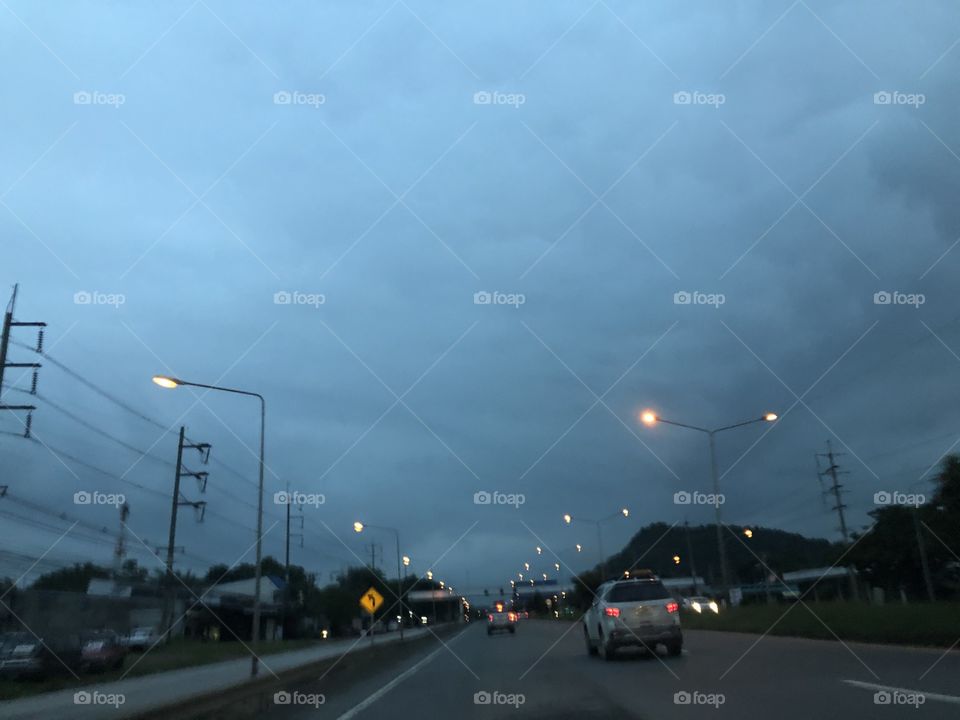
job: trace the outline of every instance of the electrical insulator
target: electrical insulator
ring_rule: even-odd
[[[26,420],[25,428],[24,437],[28,439],[31,438],[32,416],[32,412],[28,412]]]
[[[32,395],[36,395],[38,380],[38,374],[37,370],[33,370],[32,380],[30,394]]]
[[[42,327],[38,332],[37,342],[36,353],[42,354],[43,350],[44,330]]]

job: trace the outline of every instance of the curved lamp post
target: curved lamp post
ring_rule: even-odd
[[[179,386],[188,386],[254,397],[259,399],[261,407],[261,416],[258,493],[258,508],[256,542],[255,592],[253,614],[252,637],[253,655],[251,661],[251,677],[257,677],[259,660],[256,650],[259,643],[259,637],[261,617],[262,540],[263,514],[265,414],[265,401],[262,395],[254,392],[206,384],[191,382],[167,376],[157,375],[152,378],[153,382],[159,386],[168,389],[173,389]]]

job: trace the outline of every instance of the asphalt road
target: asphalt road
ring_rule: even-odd
[[[462,633],[424,641],[407,656],[338,675],[298,688],[303,700],[312,695],[314,706],[281,706],[266,716],[275,719],[358,718],[362,720],[425,718],[667,718],[775,718],[779,720],[905,718],[960,718],[960,653],[928,650],[688,630],[684,655],[677,658],[628,653],[611,662],[586,655],[579,624],[532,620],[522,621],[516,634],[487,636],[481,623],[470,624]],[[891,704],[876,704],[875,697],[885,686],[927,693],[922,703],[908,695],[897,695]],[[478,704],[476,700],[491,697],[491,704]],[[677,697],[691,699],[690,704],[678,704]]]

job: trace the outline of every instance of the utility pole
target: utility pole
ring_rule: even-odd
[[[166,563],[168,589],[163,627],[165,635],[168,640],[173,629],[175,608],[175,590],[173,568],[178,508],[187,504],[200,512],[198,521],[202,522],[206,501],[191,501],[181,498],[180,487],[181,477],[196,477],[201,484],[201,492],[205,492],[207,472],[191,472],[183,468],[183,452],[185,448],[198,450],[201,454],[203,464],[207,463],[211,446],[207,443],[193,444],[185,439],[185,427],[181,426],[179,434],[176,465],[167,550]]]
[[[39,327],[37,343],[35,350],[38,354],[42,353],[45,322],[19,322],[14,319],[14,310],[19,285],[14,285],[13,291],[5,312],[2,329],[0,333],[0,396],[3,390],[4,372],[6,368],[33,368],[33,377],[31,387],[31,394],[36,394],[37,380],[37,371],[42,366],[38,363],[12,363],[7,361],[10,337],[12,328],[17,327]],[[25,425],[25,437],[29,438],[32,424],[32,413],[36,408],[32,405],[4,405],[0,397],[0,410],[17,411],[24,411],[28,413]]]
[[[935,603],[936,597],[928,560],[925,541],[923,537],[919,516],[919,506],[911,510],[912,517],[920,556],[922,571],[929,601]]]
[[[120,527],[114,552],[114,566],[113,570],[114,582],[114,586],[116,589],[116,584],[122,571],[123,558],[126,554],[125,544],[126,522],[130,511],[128,503],[124,502],[120,508]]]
[[[283,600],[281,611],[281,627],[284,634],[283,639],[285,639],[286,617],[287,606],[290,600],[290,591],[289,587],[290,579],[290,549],[291,527],[291,513],[292,499],[289,492],[289,486],[287,486],[286,499],[286,524],[285,547],[285,570]],[[301,532],[292,536],[300,538],[300,546],[303,547],[303,527],[304,517],[302,513],[294,518],[300,521],[300,528]]]
[[[684,525],[687,548],[689,559],[689,564],[692,577],[693,587],[693,595],[699,595],[697,579],[697,575],[692,544],[690,533],[689,524],[685,518]]]
[[[839,470],[836,458],[846,453],[833,453],[831,442],[828,438],[827,443],[828,452],[818,457],[826,457],[828,465],[821,475],[828,475],[832,481],[832,485],[828,492],[832,492],[836,504],[832,509],[838,513],[840,529],[844,544],[849,546],[850,540],[844,512],[846,505],[842,502],[841,487],[837,476],[849,473]],[[848,573],[850,584],[851,599],[858,599],[857,583],[853,568],[848,565]]]

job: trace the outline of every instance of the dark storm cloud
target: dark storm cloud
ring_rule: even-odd
[[[215,455],[255,479],[256,405],[241,398],[159,391],[147,381],[155,371],[258,390],[268,398],[268,496],[286,486],[327,495],[324,507],[306,510],[307,539],[293,560],[323,572],[355,561],[365,539],[390,544],[390,535],[352,536],[353,519],[399,528],[416,569],[423,570],[467,532],[436,568],[454,583],[501,584],[541,541],[565,553],[586,535],[559,520],[564,511],[600,518],[627,504],[632,516],[608,529],[608,551],[652,520],[708,522],[711,512],[673,505],[673,492],[707,486],[706,438],[674,428],[643,429],[635,413],[648,405],[677,420],[716,427],[774,409],[785,415],[776,426],[752,426],[719,437],[726,519],[835,537],[835,517],[822,509],[812,456],[828,437],[843,452],[854,527],[865,523],[874,490],[908,486],[951,444],[958,413],[947,391],[960,371],[953,293],[960,142],[953,123],[956,8],[928,2],[921,13],[904,3],[741,3],[735,10],[704,3],[659,6],[573,3],[440,9],[416,3],[244,9],[212,2],[146,11],[88,4],[52,18],[28,4],[11,2],[3,58],[22,70],[0,83],[5,114],[2,227],[5,243],[4,284],[23,283],[18,316],[50,321],[51,354],[151,416],[213,443]],[[73,507],[72,492],[89,484],[128,492],[132,529],[155,544],[166,535],[164,498],[57,461],[41,448],[4,436],[2,450],[14,492],[112,528],[118,520],[110,509]],[[207,498],[215,514],[197,526],[184,517],[178,538],[198,556],[231,563],[252,541],[254,486],[213,466]],[[46,366],[41,391],[135,446],[172,459],[175,441]],[[34,419],[37,437],[121,475],[138,457],[43,407]],[[167,493],[170,468],[145,458],[125,478]],[[524,493],[521,508],[474,506],[476,490]],[[925,294],[921,307],[873,304],[880,291]],[[124,294],[123,306],[75,305],[80,291]],[[723,294],[721,307],[676,305],[680,291]],[[520,306],[473,304],[481,291],[523,294]],[[274,304],[276,292],[323,294],[323,304]],[[875,92],[923,94],[923,104],[875,104]],[[123,95],[120,105],[72,102],[79,91]],[[56,536],[34,532],[21,549],[39,555]],[[281,554],[281,527],[266,535],[266,553]],[[267,528],[282,514],[271,505]],[[97,552],[77,543],[73,555]]]

